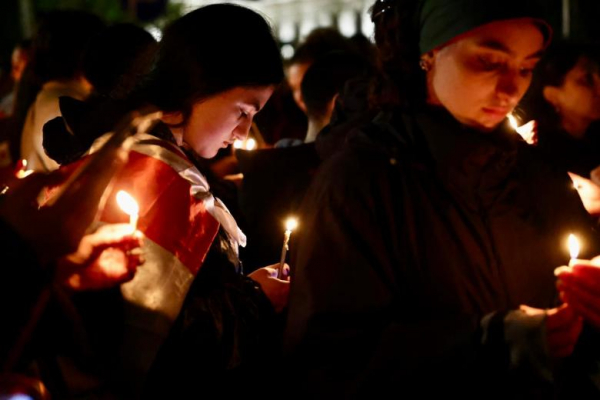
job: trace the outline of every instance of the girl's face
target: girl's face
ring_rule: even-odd
[[[593,62],[585,57],[581,57],[576,64],[565,76],[563,84],[559,87],[548,86],[544,88],[544,96],[558,111],[561,117],[570,120],[578,119],[588,121],[594,121],[600,119],[600,77],[597,65]]]
[[[467,35],[438,50],[434,50],[422,57],[430,66],[427,76],[428,102],[443,106],[462,124],[482,130],[490,130],[496,127],[517,104],[525,93],[531,81],[532,71],[539,59],[544,46],[544,38],[539,28],[532,22],[526,19],[493,22],[478,28]]]
[[[198,102],[193,105],[191,114],[184,126],[171,129],[179,145],[185,143],[199,155],[204,158],[213,158],[219,150],[231,144],[237,139],[244,140],[249,132],[253,119],[257,112],[261,110],[274,91],[274,86],[265,86],[263,87],[236,87],[223,92]],[[163,119],[168,124],[173,125],[182,122],[182,113],[167,114]]]

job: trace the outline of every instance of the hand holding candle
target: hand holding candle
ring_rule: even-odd
[[[286,229],[284,235],[284,240],[281,255],[278,271],[277,277],[280,278],[283,276],[283,270],[285,262],[287,252],[289,248],[288,246],[290,237],[293,230],[297,229],[298,222],[296,218],[289,218],[286,222]]]
[[[580,245],[579,241],[575,235],[571,234],[568,240],[568,245],[571,259],[568,266],[562,266],[554,270],[556,276],[559,278],[557,285],[562,300],[575,311],[575,313],[600,331],[600,256],[590,260],[585,260],[577,259],[580,251]]]
[[[120,190],[116,196],[117,203],[124,212],[129,215],[130,219],[130,225],[133,231],[137,230],[137,225],[139,210],[138,204],[132,196],[128,193],[126,191]]]

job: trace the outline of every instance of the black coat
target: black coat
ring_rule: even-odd
[[[346,148],[324,165],[308,193],[296,240],[286,344],[301,389],[321,397],[372,397],[390,391],[396,395],[409,393],[495,397],[518,393],[528,395],[555,390],[509,372],[509,354],[500,329],[495,326],[493,345],[482,346],[484,332],[481,322],[484,316],[499,315],[522,304],[546,309],[558,305],[553,270],[570,259],[565,246],[568,234],[575,233],[583,240],[588,257],[597,252],[597,236],[567,175],[540,161],[539,156],[505,125],[486,135],[461,126],[444,110],[428,109],[409,115],[399,111],[384,113],[348,139]]]

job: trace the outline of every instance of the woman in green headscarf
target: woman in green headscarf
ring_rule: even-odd
[[[598,357],[587,345],[597,335],[600,293],[595,267],[581,266],[560,275],[564,303],[560,302],[553,270],[570,258],[564,246],[571,232],[584,242],[585,258],[598,253],[598,238],[567,175],[544,163],[508,125],[506,118],[527,90],[535,64],[550,40],[551,28],[541,19],[534,3],[528,0],[426,0],[422,1],[378,0],[372,11],[383,65],[377,99],[383,111],[371,122],[351,133],[343,150],[323,166],[307,196],[295,255],[286,344],[302,390],[319,397],[377,397],[393,392],[393,398],[403,394],[459,396],[463,398],[507,398],[599,395],[587,376]],[[581,295],[582,271],[590,275],[591,297]]]

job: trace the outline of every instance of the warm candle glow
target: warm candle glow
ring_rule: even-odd
[[[236,139],[233,144],[233,147],[236,149],[241,149],[243,145],[243,141],[242,141],[238,139]]]
[[[580,250],[580,245],[579,241],[575,235],[571,234],[570,233],[568,240],[568,245],[569,249],[570,257],[573,260],[577,258],[579,254]]]
[[[519,126],[518,123],[517,119],[512,114],[508,114],[508,117],[507,115],[510,124],[513,128],[513,129],[517,130]]]
[[[254,150],[256,147],[256,140],[252,138],[248,138],[250,139],[247,139],[245,148],[247,149],[245,150]]]
[[[288,218],[285,224],[286,230],[284,234],[284,239],[283,244],[280,261],[278,271],[277,277],[282,279],[285,261],[288,248],[288,245],[292,231],[297,228],[298,222],[296,218],[290,217],[292,218]]]
[[[296,218],[289,218],[286,222],[285,227],[286,225],[286,230],[291,231],[295,230],[297,228],[298,224],[298,222]]]
[[[125,191],[121,190],[117,192],[116,199],[119,206],[124,212],[130,216],[130,224],[134,230],[137,228],[137,222],[138,218],[139,208],[138,204],[134,198],[129,194]]]
[[[530,121],[525,124],[520,126],[517,118],[512,114],[508,114],[507,118],[508,118],[510,124],[515,131],[529,144],[535,144],[536,140],[535,138],[536,134],[536,121]]]
[[[27,160],[23,159],[21,161],[21,168],[16,172],[16,176],[18,179],[22,179],[28,176],[34,172],[33,170],[27,170],[27,166],[28,164]]]
[[[117,202],[118,204],[124,212],[131,216],[133,214],[139,214],[139,207],[137,203],[133,197],[125,191],[121,190],[116,195]]]

